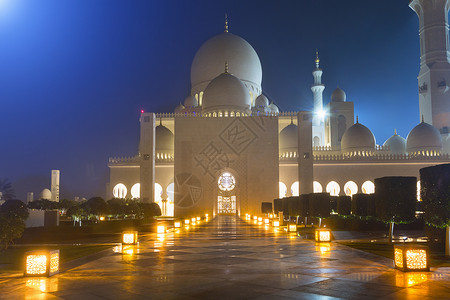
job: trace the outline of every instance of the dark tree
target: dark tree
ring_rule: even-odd
[[[0,179],[0,200],[6,200],[4,201],[13,200],[15,197],[15,193],[11,183],[6,179]]]
[[[338,196],[336,200],[337,204],[337,208],[336,212],[340,215],[350,215],[351,211],[352,201],[352,197],[348,196]]]
[[[390,224],[389,235],[389,243],[392,242],[394,224],[405,223],[409,223],[415,220],[416,195],[417,189],[417,181],[416,177],[384,177],[375,179],[375,192],[376,216],[383,222]]]
[[[331,198],[329,193],[311,193],[309,199],[309,211],[311,216],[319,218],[319,228],[321,225],[321,219],[329,217],[331,209],[331,201],[330,203]]]
[[[51,201],[47,199],[38,199],[33,201],[32,201],[27,204],[28,208],[33,209],[44,210],[48,210],[59,209],[60,205],[59,206],[59,202]]]
[[[107,214],[108,210],[108,207],[104,199],[100,197],[92,197],[94,198],[90,198],[87,202],[83,204],[82,208],[84,208],[84,209],[88,215],[92,215],[97,216],[104,214]]]
[[[25,228],[25,221],[28,217],[29,214],[25,204],[19,200],[9,200],[4,203],[0,208],[0,250],[7,249],[10,244],[16,239],[21,237]]]
[[[426,223],[432,226],[440,228],[446,228],[445,252],[446,256],[450,256],[450,177],[450,164],[444,164],[420,169],[421,197],[423,203],[424,217]]]
[[[262,202],[261,205],[261,210],[263,214],[271,214],[272,212],[272,203],[270,202]]]

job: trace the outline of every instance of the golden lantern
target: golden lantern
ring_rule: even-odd
[[[315,241],[318,242],[331,242],[331,230],[326,228],[318,228],[316,229],[315,230]]]
[[[270,221],[267,217],[265,220],[264,218],[264,223],[267,224],[269,224]]]
[[[273,223],[273,227],[279,227],[280,225],[280,224],[279,220],[274,220]]]
[[[288,227],[288,231],[291,232],[296,232],[297,230],[297,225],[295,224],[289,224]]]
[[[258,219],[258,222],[262,222],[262,217],[258,217],[257,221]]]
[[[125,245],[133,245],[137,244],[138,234],[138,232],[136,231],[128,231],[130,232],[125,232],[123,233],[122,244]]]
[[[190,221],[189,219],[185,219],[184,221],[185,225],[189,225]]]
[[[166,232],[166,228],[165,225],[158,225],[157,228],[157,233],[161,234]]]
[[[429,249],[427,246],[411,244],[399,244],[394,246],[394,262],[395,268],[404,272],[415,271],[429,271]]]
[[[25,253],[25,267],[24,276],[45,276],[49,277],[59,272],[59,266],[60,250],[37,250],[35,251],[29,251]]]
[[[257,222],[258,218],[257,216],[253,216],[253,220],[256,220]]]
[[[174,224],[174,228],[181,228],[181,222],[179,221],[175,221]]]

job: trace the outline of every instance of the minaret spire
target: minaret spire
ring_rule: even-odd
[[[319,57],[318,49],[316,49],[316,58],[315,61],[317,70],[319,67],[320,60]]]
[[[229,32],[228,27],[228,21],[227,14],[225,14],[225,21],[224,32],[228,33]]]
[[[229,62],[225,61],[225,74],[229,74],[229,70],[228,63]]]

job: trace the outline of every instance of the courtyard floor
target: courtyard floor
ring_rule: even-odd
[[[102,252],[97,259],[64,271],[49,278],[27,278],[19,274],[0,274],[0,299],[6,299],[214,299],[421,299],[450,299],[450,268],[432,268],[431,272],[415,273],[404,273],[393,269],[392,261],[386,258],[370,254],[335,243],[320,244],[262,226],[249,224],[235,217],[224,216],[191,228],[159,235],[151,234],[140,236],[140,245],[132,249],[134,254],[122,254],[109,250]]]

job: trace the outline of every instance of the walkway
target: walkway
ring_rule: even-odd
[[[338,298],[351,299],[445,299],[450,297],[450,268],[433,269],[431,273],[404,273],[394,270],[390,260],[334,243],[321,245],[292,236],[246,223],[233,217],[220,217],[193,230],[170,233],[158,237],[154,234],[140,237],[139,254],[123,255],[110,251],[100,258],[47,279],[13,278],[0,278],[0,298],[5,299],[195,299],[332,299]]]

